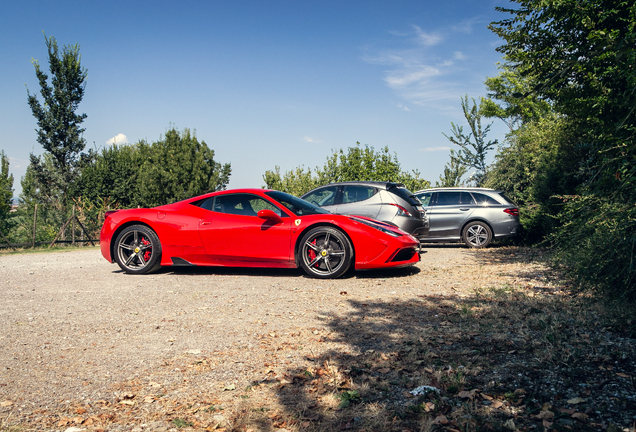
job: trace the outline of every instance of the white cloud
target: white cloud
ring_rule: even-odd
[[[483,24],[489,22],[480,17],[475,17],[473,18],[467,19],[451,27],[454,32],[458,32],[466,34],[470,34],[473,30],[473,26],[479,24]]]
[[[314,139],[308,136],[306,136],[302,139],[306,142],[313,143],[322,143],[322,141]]]
[[[451,112],[451,107],[458,104],[458,95],[462,94],[462,80],[457,78],[465,72],[465,65],[461,62],[468,57],[461,51],[453,51],[446,46],[445,33],[450,34],[450,30],[446,32],[428,32],[417,26],[412,26],[412,30],[407,34],[392,32],[399,44],[396,48],[383,50],[363,57],[365,61],[386,66],[384,81],[400,97],[411,104],[423,106],[443,112]],[[461,25],[469,25],[475,21],[469,21]]]
[[[420,150],[420,151],[425,152],[431,152],[444,151],[448,151],[452,148],[444,146],[443,146],[440,146],[436,147],[429,147],[421,149]]]
[[[390,72],[388,76],[384,80],[393,88],[407,86],[416,83],[424,81],[428,78],[438,75],[440,75],[440,70],[434,67],[423,65],[417,65],[416,67],[403,69]]]
[[[106,144],[108,145],[119,144],[117,145],[125,144],[129,142],[127,136],[121,133],[120,133],[106,141]]]
[[[414,26],[416,32],[418,44],[419,43],[427,47],[432,46],[439,44],[442,40],[442,37],[436,34],[424,32],[420,27]]]
[[[454,54],[454,59],[459,60],[465,60],[467,57],[460,51],[455,51]]]

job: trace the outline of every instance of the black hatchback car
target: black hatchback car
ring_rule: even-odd
[[[426,236],[428,232],[428,219],[419,199],[402,184],[391,182],[366,181],[334,183],[314,189],[300,197],[305,200],[338,214],[365,216],[395,225],[402,230],[418,238]]]

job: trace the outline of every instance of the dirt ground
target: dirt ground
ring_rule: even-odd
[[[372,331],[363,339],[332,338],[334,323],[344,317],[358,316],[367,305],[402,303],[423,297],[468,297],[485,288],[512,287],[534,291],[555,289],[537,250],[505,247],[471,250],[459,245],[431,245],[424,248],[419,265],[405,269],[353,273],[344,278],[326,281],[307,278],[301,270],[199,268],[195,269],[163,269],[158,275],[134,276],[123,274],[117,265],[105,262],[97,248],[56,252],[0,255],[0,426],[22,424],[25,430],[165,430],[179,423],[153,422],[152,415],[137,414],[134,424],[97,427],[98,419],[84,414],[91,406],[142,405],[142,394],[149,405],[160,397],[192,399],[193,395],[226,394],[285,371],[291,364],[301,368],[328,351],[352,355],[379,350],[390,351],[392,329],[385,326],[376,330],[386,336],[374,338]],[[188,374],[204,364],[206,373]]]

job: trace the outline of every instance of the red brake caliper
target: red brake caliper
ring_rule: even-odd
[[[316,257],[317,256],[314,250],[310,248],[309,253],[310,262],[312,262]],[[314,239],[311,243],[314,245],[316,245],[316,239]],[[318,267],[318,263],[317,264],[316,262],[315,267]]]
[[[144,252],[144,260],[147,261],[149,260],[151,256],[152,250],[153,249],[149,248]],[[150,244],[150,241],[145,238],[141,238],[143,239],[141,240],[143,245],[146,246]]]

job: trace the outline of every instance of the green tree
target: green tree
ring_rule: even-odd
[[[76,187],[72,192],[73,197],[80,197],[94,202],[100,199],[108,199],[122,208],[127,208],[141,205],[140,192],[137,175],[143,163],[142,155],[138,145],[114,145],[103,148],[100,152],[95,153],[88,163],[84,164],[81,171],[81,175]]]
[[[548,102],[539,98],[532,90],[534,86],[534,79],[532,75],[519,73],[509,62],[497,65],[501,72],[495,77],[489,77],[484,81],[488,91],[488,98],[482,98],[479,110],[484,117],[491,118],[500,118],[512,132],[525,123],[542,118],[552,112],[552,108]]]
[[[402,170],[396,154],[391,154],[387,146],[378,151],[367,145],[362,148],[358,141],[355,146],[347,148],[346,153],[344,149],[335,150],[327,159],[322,168],[316,167],[314,175],[310,169],[299,167],[292,171],[287,171],[282,177],[278,165],[273,172],[268,170],[263,176],[265,183],[265,188],[279,190],[299,196],[316,187],[336,182],[351,181],[392,181],[404,184],[408,189],[413,191],[429,187],[430,183],[420,177],[419,171],[406,172]]]
[[[533,243],[540,242],[561,224],[556,216],[562,210],[562,201],[554,196],[559,195],[575,194],[580,181],[578,168],[582,150],[579,147],[572,128],[567,119],[562,116],[552,115],[526,123],[507,137],[507,145],[500,148],[484,182],[484,186],[505,191],[510,198],[521,207],[521,221],[524,228],[523,234],[526,241]]]
[[[583,287],[591,287],[613,298],[636,298],[636,268],[633,264],[636,210],[636,5],[633,1],[615,0],[513,0],[519,8],[497,8],[511,17],[491,24],[490,28],[505,40],[505,44],[497,49],[505,55],[511,70],[532,83],[532,87],[521,95],[524,99],[535,97],[548,102],[556,113],[555,122],[561,123],[548,149],[540,148],[537,152],[523,151],[523,156],[534,156],[537,161],[552,159],[553,167],[547,162],[529,168],[537,170],[536,179],[529,175],[531,195],[550,195],[552,200],[560,200],[559,210],[548,209],[558,222],[551,237],[560,263],[572,270],[572,276]],[[560,181],[553,184],[544,180],[547,172]],[[523,134],[529,134],[538,124],[523,128]],[[560,194],[559,188],[572,191],[568,194]]]
[[[445,166],[443,175],[440,175],[439,179],[436,183],[436,187],[456,187],[461,186],[461,179],[467,171],[468,169],[462,162],[453,149],[450,149],[450,161]]]
[[[310,168],[298,167],[291,171],[287,171],[284,175],[281,175],[279,166],[275,166],[274,172],[269,170],[262,176],[266,184],[265,188],[286,192],[296,196],[300,196],[318,186],[318,179],[313,176]]]
[[[85,141],[82,136],[84,129],[79,127],[87,116],[76,112],[84,94],[87,71],[81,67],[79,45],[65,46],[60,53],[55,37],[45,37],[51,77],[50,85],[48,75],[42,70],[38,61],[32,60],[40,86],[40,93],[44,102],[41,103],[36,96],[28,93],[28,103],[38,124],[37,139],[47,153],[51,155],[50,164],[45,163],[41,157],[31,154],[30,159],[34,177],[38,184],[41,194],[52,200],[59,199],[63,201],[68,200],[68,190],[79,174],[80,155],[85,146]]]
[[[534,95],[552,102],[556,111],[566,116],[577,126],[580,139],[590,150],[587,157],[594,158],[597,181],[602,176],[606,188],[615,176],[616,170],[627,162],[633,167],[633,161],[624,153],[623,143],[633,145],[636,126],[636,2],[625,0],[573,0],[555,1],[533,0],[513,0],[520,8],[496,8],[512,17],[491,24],[489,28],[505,40],[505,44],[497,49],[508,59],[512,68],[524,77],[532,75],[535,86],[524,96]]]
[[[138,145],[143,163],[138,171],[135,187],[140,195],[138,205],[149,207],[167,204],[201,194],[226,189],[231,173],[231,165],[227,163],[222,165],[214,160],[214,151],[210,149],[204,141],[199,142],[195,134],[186,129],[182,132],[173,128],[168,130],[163,138],[151,144],[142,141]]]
[[[482,186],[487,172],[486,156],[488,151],[493,149],[497,143],[497,140],[485,142],[492,123],[482,129],[480,108],[473,98],[471,107],[467,94],[461,101],[462,108],[465,118],[468,123],[470,130],[469,134],[465,135],[463,131],[463,126],[459,126],[451,122],[451,126],[452,136],[443,135],[454,144],[460,147],[457,153],[457,157],[461,163],[468,167],[476,170],[471,177],[477,187]]]
[[[3,150],[0,150],[0,230],[6,237],[8,234],[8,230],[11,226],[10,221],[10,212],[13,199],[13,185],[14,179],[13,175],[9,173],[9,159]]]

